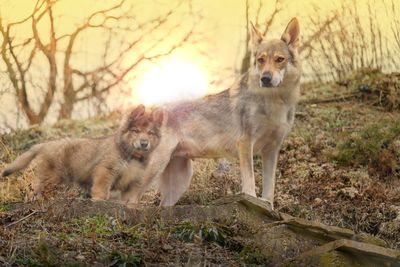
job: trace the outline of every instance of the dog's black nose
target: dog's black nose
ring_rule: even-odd
[[[271,84],[272,76],[271,74],[267,73],[265,74],[263,74],[262,78],[261,76],[261,81],[263,86],[269,86]]]
[[[140,142],[141,147],[143,148],[147,148],[149,144],[149,141],[144,139],[141,139]]]

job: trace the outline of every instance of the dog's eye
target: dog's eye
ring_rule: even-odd
[[[257,59],[258,63],[262,64],[265,63],[265,59],[262,57]]]
[[[278,57],[274,60],[278,63],[282,63],[285,59],[284,57]]]
[[[147,133],[150,135],[156,135],[156,132],[152,130],[151,130]]]
[[[135,133],[139,133],[141,131],[137,128],[132,128],[131,131]]]

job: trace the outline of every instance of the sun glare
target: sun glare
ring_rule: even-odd
[[[139,102],[148,105],[152,105],[184,100],[199,98],[206,95],[208,87],[208,78],[205,71],[195,64],[181,59],[172,59],[155,66],[143,75],[138,84],[136,91],[136,95]]]

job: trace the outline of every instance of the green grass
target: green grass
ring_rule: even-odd
[[[227,241],[227,237],[229,234],[229,230],[226,226],[213,222],[204,222],[200,224],[194,224],[188,220],[177,225],[172,231],[173,237],[180,240],[187,242],[193,242],[196,236],[203,242],[213,242],[223,246]]]
[[[101,214],[90,217],[82,218],[76,218],[71,221],[71,225],[75,228],[77,228],[79,232],[83,233],[85,235],[90,236],[94,235],[100,238],[106,237],[112,235],[115,231],[115,223],[114,225],[111,217]]]
[[[235,260],[241,263],[245,263],[245,266],[257,267],[266,266],[269,260],[268,259],[264,254],[257,249],[253,247],[248,246],[244,246],[240,252],[235,255]]]
[[[382,160],[382,154],[384,150],[388,153],[393,156],[393,161],[392,172],[399,168],[398,159],[400,155],[400,149],[396,146],[400,139],[400,122],[387,119],[377,123],[368,124],[358,131],[345,131],[339,136],[339,140],[341,140],[331,154],[331,158],[336,161],[339,165],[346,166],[357,166],[357,165],[373,167],[378,167]]]
[[[11,204],[9,203],[0,203],[0,212],[5,212],[10,210],[11,208]]]
[[[36,246],[32,247],[31,253],[28,255],[24,255],[25,257],[16,259],[15,262],[18,266],[30,266],[34,267],[51,266],[87,266],[87,265],[77,261],[73,258],[69,257],[66,257],[65,252],[50,241],[51,240],[44,239],[40,239]]]
[[[113,267],[136,267],[145,266],[143,260],[140,256],[128,254],[118,251],[112,251],[110,257],[111,262],[113,262],[108,266]]]

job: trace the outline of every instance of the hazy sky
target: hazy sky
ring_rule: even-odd
[[[206,48],[207,54],[222,66],[232,67],[237,63],[238,57],[238,52],[243,45],[243,40],[245,37],[245,0],[192,0],[192,5],[194,10],[202,14],[204,17],[199,26],[199,31],[204,30],[205,34],[207,38],[202,45]],[[282,5],[283,12],[279,16],[274,25],[272,35],[279,36],[289,20],[295,16],[299,17],[300,22],[308,17],[313,15],[313,5],[318,5],[319,9],[319,14],[328,14],[329,10],[332,10],[339,1],[321,0],[303,0],[301,1],[285,0]],[[97,10],[103,7],[109,6],[118,1],[110,0],[62,0],[58,6],[58,12],[62,13],[64,22],[71,22],[59,26],[61,31],[67,31],[93,10]],[[16,21],[29,15],[35,4],[36,0],[0,0],[0,14],[6,22],[11,21]],[[136,6],[135,10],[135,14],[142,17],[143,21],[147,17],[151,18],[155,15],[169,8],[179,1],[171,0],[158,0],[154,1],[138,0],[127,0]],[[263,14],[267,14],[271,12],[274,6],[275,1],[271,0],[263,0]],[[258,1],[250,0],[249,3],[258,3]],[[29,27],[21,30],[31,31]],[[188,25],[192,21],[187,21]],[[183,30],[186,26],[182,25]],[[179,16],[174,19],[178,20]]]
[[[195,14],[202,14],[202,20],[196,23],[196,31],[201,34],[198,41],[194,44],[188,44],[174,54],[171,59],[163,59],[164,63],[158,65],[154,62],[149,62],[139,65],[134,74],[136,79],[131,82],[133,103],[138,101],[138,95],[144,97],[151,97],[151,94],[140,94],[140,90],[149,91],[151,87],[164,86],[186,77],[190,80],[197,79],[198,87],[192,87],[199,92],[206,93],[212,91],[224,89],[232,83],[232,78],[238,76],[233,72],[239,66],[244,50],[246,32],[245,23],[245,0],[192,0],[189,5],[189,1],[163,0],[127,0],[128,4],[134,5],[133,14],[141,21],[145,21],[161,14],[182,2],[182,6],[190,6]],[[336,8],[343,2],[353,3],[352,0],[333,1],[329,0],[283,0],[281,5],[282,11],[276,19],[267,38],[279,38],[287,23],[294,16],[298,17],[301,25],[301,32],[305,35],[310,32],[307,22],[314,17],[329,17]],[[62,0],[56,6],[55,13],[57,18],[61,17],[63,24],[57,24],[57,30],[60,34],[69,32],[93,11],[108,7],[120,1],[110,0]],[[30,14],[37,0],[0,0],[0,16],[4,24],[20,20]],[[74,58],[74,64],[89,68],[101,55],[99,41],[100,37],[94,32],[80,39],[81,54]],[[390,25],[391,20],[398,19],[385,16],[385,1],[367,0],[356,0],[357,5],[361,14],[368,12],[366,3],[372,3],[374,10],[379,16],[379,20],[382,25]],[[170,35],[174,38],[179,39],[179,35],[187,31],[193,23],[192,18],[187,15],[187,8],[180,8],[170,22],[171,26],[178,23],[177,29]],[[275,6],[275,0],[261,0],[263,7],[261,11],[261,17],[266,18],[273,10]],[[13,103],[11,96],[0,97],[0,103],[4,107],[1,112],[5,113],[15,111],[16,106],[9,103]],[[31,31],[29,23],[24,27],[18,28],[17,37],[23,39]],[[250,11],[250,19],[254,20],[258,0],[249,0],[253,7]],[[177,70],[182,72],[180,78],[172,77],[174,73],[168,66],[173,66]],[[221,82],[218,87],[206,86],[217,79]],[[166,77],[165,81],[154,82],[156,75]],[[200,72],[192,76],[183,70],[191,70]],[[148,36],[148,42],[154,41],[155,36]],[[41,26],[47,31],[46,21],[43,21]],[[37,75],[42,75],[42,71],[38,67]],[[115,99],[111,98],[111,103],[118,103]],[[181,88],[187,85],[182,83]],[[182,94],[178,91],[176,95]]]

